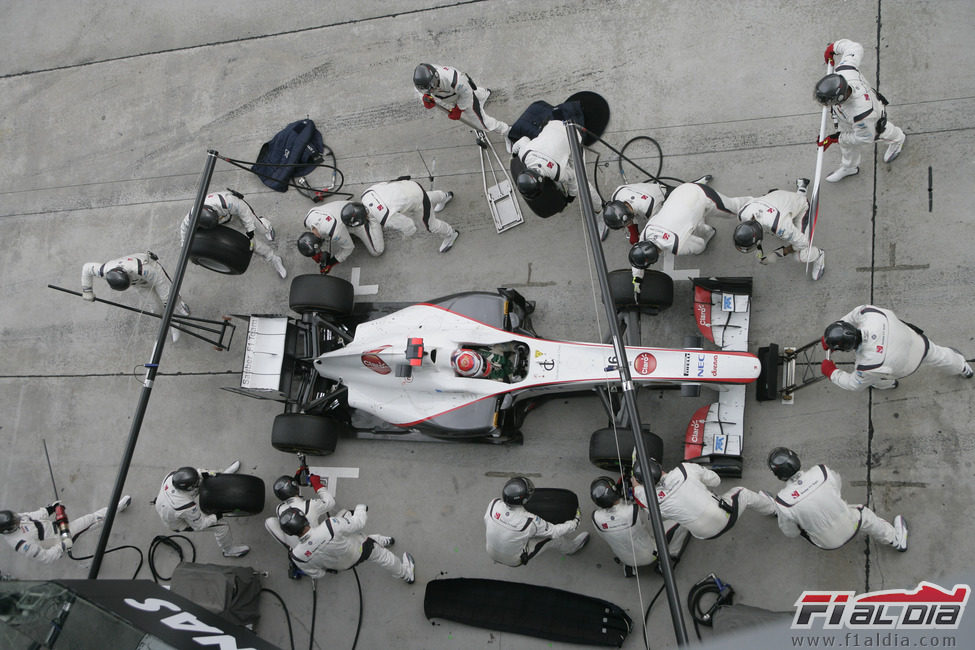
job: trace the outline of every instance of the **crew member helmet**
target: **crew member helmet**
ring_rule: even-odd
[[[777,447],[770,452],[767,462],[770,469],[776,477],[783,481],[788,479],[801,470],[801,463],[797,454],[793,451],[785,447]]]
[[[510,479],[504,486],[502,493],[502,499],[505,504],[512,505],[522,505],[530,499],[535,489],[533,482],[526,477],[521,476]]]
[[[601,508],[608,508],[613,506],[620,498],[620,493],[618,489],[616,481],[607,476],[602,476],[592,481],[590,488],[590,495],[594,503]]]
[[[298,508],[287,508],[279,517],[279,524],[281,528],[286,534],[294,536],[301,536],[309,523],[305,515]]]
[[[126,290],[131,284],[131,282],[127,272],[120,266],[107,271],[104,276],[108,284],[113,290],[122,291]]]
[[[829,74],[818,81],[815,87],[815,98],[820,104],[827,105],[839,104],[846,100],[850,95],[852,91],[846,79],[841,74]]]
[[[649,241],[640,241],[632,246],[628,254],[628,259],[632,267],[640,269],[646,269],[658,261],[660,254],[659,250],[655,244]]]
[[[201,479],[199,472],[193,467],[185,466],[177,469],[172,475],[172,484],[178,489],[186,491],[197,489],[199,487]]]
[[[858,329],[851,324],[844,321],[837,321],[827,326],[823,336],[827,346],[832,350],[845,351],[851,351],[859,347],[862,341],[862,336]]]
[[[299,495],[299,487],[297,481],[294,476],[283,475],[276,479],[273,485],[273,492],[279,500],[283,501]]]
[[[651,473],[651,487],[657,484],[662,476],[662,469],[659,463],[651,457],[648,461],[648,465]],[[632,471],[632,475],[640,484],[645,485],[642,469],[638,457],[633,464]]]
[[[490,372],[490,366],[484,360],[481,354],[473,350],[463,348],[459,348],[451,355],[451,365],[457,374],[464,377],[486,377]]]
[[[202,229],[209,230],[215,228],[219,223],[219,216],[217,212],[212,206],[204,205],[201,210],[200,214],[197,221],[197,226]]]
[[[733,234],[733,238],[736,249],[743,253],[749,253],[755,250],[763,240],[763,228],[757,221],[750,219],[737,224]]]
[[[365,224],[368,216],[366,207],[360,202],[351,202],[343,206],[340,215],[342,222],[348,227],[356,227]]]
[[[306,231],[299,236],[297,240],[297,247],[300,254],[306,257],[311,257],[320,252],[323,240],[312,233]]]
[[[611,229],[619,229],[623,227],[634,219],[634,212],[630,206],[625,202],[621,201],[609,201],[603,209],[603,215],[604,223]]]
[[[0,510],[0,534],[7,534],[15,531],[19,526],[19,518],[17,514],[10,510]]]
[[[434,66],[426,63],[422,63],[416,66],[413,75],[413,83],[417,90],[425,93],[429,92],[438,85],[439,76]]]
[[[543,177],[539,174],[531,170],[525,170],[517,176],[516,183],[519,191],[525,198],[534,198],[538,196],[542,193],[543,183]]]

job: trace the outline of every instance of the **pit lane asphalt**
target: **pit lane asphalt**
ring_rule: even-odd
[[[81,265],[150,249],[172,266],[178,254],[178,222],[191,205],[208,149],[247,160],[285,123],[310,116],[335,152],[349,192],[407,173],[426,183],[426,164],[436,159],[436,187],[457,195],[441,216],[462,232],[453,251],[439,256],[433,235],[390,241],[385,256],[374,260],[359,249],[335,274],[379,285],[378,300],[420,300],[460,290],[513,286],[538,303],[536,327],[544,337],[597,341],[601,333],[578,208],[496,235],[482,193],[477,151],[468,130],[424,110],[413,94],[409,74],[420,60],[454,65],[495,91],[486,110],[509,123],[535,98],[557,103],[579,89],[606,95],[613,112],[606,138],[616,146],[643,133],[658,139],[665,153],[664,174],[688,179],[713,172],[713,186],[724,194],[756,196],[813,173],[819,112],[811,97],[826,43],[842,37],[866,47],[863,71],[891,101],[889,118],[908,133],[904,152],[889,166],[865,152],[860,175],[824,187],[817,243],[827,250],[827,275],[813,284],[790,259],[765,268],[731,247],[732,220],[716,220],[717,235],[705,255],[676,262],[705,275],[755,275],[750,346],[805,343],[857,304],[873,302],[919,324],[933,340],[974,356],[969,240],[975,82],[971,2],[739,3],[410,1],[343,3],[310,13],[281,1],[203,6],[183,0],[163,4],[87,1],[49,4],[8,3],[0,33],[6,46],[0,66],[0,203],[4,305],[0,317],[0,423],[6,444],[0,507],[31,510],[51,500],[40,439],[46,438],[69,513],[80,516],[108,500],[156,330],[155,322],[49,290],[47,283],[77,289]],[[770,447],[787,443],[809,464],[825,462],[842,474],[848,502],[869,501],[880,516],[906,515],[911,527],[910,552],[902,555],[859,539],[830,554],[780,536],[774,522],[750,513],[720,541],[692,543],[677,571],[681,593],[711,570],[736,587],[738,602],[788,611],[801,589],[911,588],[921,579],[946,585],[972,562],[973,383],[924,369],[895,391],[853,394],[822,384],[801,393],[795,405],[748,402],[744,475],[740,483],[755,489],[778,489],[763,460]],[[377,567],[361,567],[365,606],[360,648],[549,648],[560,644],[444,623],[432,626],[422,615],[423,585],[436,577],[487,577],[543,584],[613,600],[639,618],[660,577],[625,580],[598,539],[576,558],[547,553],[520,570],[493,565],[483,551],[483,511],[508,476],[526,472],[540,485],[574,489],[584,504],[583,529],[588,528],[588,484],[601,473],[587,461],[588,434],[606,422],[595,398],[549,403],[528,417],[522,447],[348,440],[312,465],[359,468],[359,479],[338,482],[339,504],[370,503],[369,531],[390,534],[418,560],[416,585],[396,584]],[[149,504],[166,472],[184,463],[220,468],[236,458],[267,482],[294,469],[294,459],[269,447],[269,430],[280,407],[218,390],[238,384],[245,330],[242,325],[229,353],[186,339],[167,346],[126,488],[134,507],[118,517],[110,544],[141,545],[165,530]],[[245,276],[226,277],[190,266],[182,292],[198,316],[287,312],[287,284],[257,258]],[[287,580],[282,553],[254,517],[233,521],[236,539],[253,547],[244,561],[223,560],[207,532],[195,535],[199,561],[254,566],[289,603],[299,646],[307,642],[311,585]],[[276,226],[278,249],[292,275],[316,270],[293,246],[311,202],[293,191],[277,195],[245,171],[219,164],[211,188],[235,187]],[[319,646],[350,646],[358,613],[354,577],[349,573],[324,579],[317,631]],[[641,414],[665,440],[666,467],[680,460],[680,439],[698,400],[652,391],[641,396]],[[678,303],[644,330],[645,344],[678,346],[693,326],[688,282],[677,283]],[[87,562],[32,565],[2,550],[2,571],[23,578],[86,577]],[[263,602],[260,635],[286,646],[286,628],[276,601]],[[649,620],[655,648],[673,644],[666,605],[659,602]],[[106,557],[101,577],[129,577],[136,561],[126,551]],[[627,246],[616,232],[604,246],[612,269],[623,266]],[[620,181],[612,168],[599,169],[604,196]],[[823,169],[836,168],[839,152],[830,150]]]

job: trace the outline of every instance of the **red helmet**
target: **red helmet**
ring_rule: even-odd
[[[468,377],[487,377],[490,373],[490,366],[486,363],[481,355],[473,350],[463,348],[459,348],[451,355],[451,364],[456,373],[461,376]]]

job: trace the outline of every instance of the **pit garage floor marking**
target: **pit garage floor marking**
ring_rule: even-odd
[[[333,497],[337,497],[336,493],[337,483],[339,478],[348,478],[357,479],[359,476],[359,467],[330,467],[310,466],[308,470],[312,473],[325,478],[327,483],[326,488]]]
[[[675,256],[668,254],[663,256],[663,272],[670,276],[674,281],[683,280],[687,280],[701,276],[700,275],[700,269],[695,269],[677,270],[674,268],[675,260]]]
[[[358,296],[373,295],[377,294],[379,286],[378,284],[368,285],[360,285],[361,267],[352,267],[350,282],[353,286],[354,290],[354,295]]]

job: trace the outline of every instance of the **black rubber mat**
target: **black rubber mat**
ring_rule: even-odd
[[[427,584],[424,601],[424,611],[427,618],[441,618],[477,627],[520,634],[562,642],[611,647],[621,647],[632,625],[630,617],[618,606],[607,601],[575,593],[548,587],[496,580],[458,578],[431,581]]]

